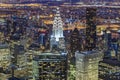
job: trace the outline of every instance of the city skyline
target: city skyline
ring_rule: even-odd
[[[98,2],[97,0],[79,0],[79,2],[74,3],[74,0],[68,0],[64,1],[58,0],[49,2],[46,0],[10,0],[9,4],[7,1],[0,4],[0,10],[0,55],[0,79],[3,80],[43,80],[119,80],[120,78],[120,20],[120,4],[116,2],[119,1],[120,0],[114,0],[115,2],[111,2],[110,0],[98,0],[102,2]],[[6,0],[1,0],[1,2],[4,1]],[[44,1],[40,3],[39,1]]]

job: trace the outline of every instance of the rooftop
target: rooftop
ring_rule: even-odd
[[[19,80],[21,79],[14,77],[10,77],[12,78],[8,78],[8,80]]]
[[[77,53],[83,54],[86,55],[95,53],[99,53],[101,51],[97,50],[99,51],[95,50],[91,50],[93,51],[85,51],[81,52],[77,51]]]
[[[38,55],[37,55],[33,58],[35,61],[44,60],[56,60],[59,59],[57,60],[61,59],[65,59],[67,53],[60,53],[58,54],[54,53],[48,52],[46,53],[42,53]]]
[[[103,59],[103,61],[100,61],[100,62],[108,64],[112,66],[119,66],[120,68],[120,61],[119,61],[116,59]]]

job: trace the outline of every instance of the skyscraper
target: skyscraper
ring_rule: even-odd
[[[89,50],[87,51],[94,49],[96,46],[96,8],[87,8],[86,11],[86,50]]]
[[[77,50],[80,51],[80,46],[81,48],[80,43],[80,39],[79,35],[80,37],[79,32],[77,28],[75,28],[72,33],[71,35],[70,42],[71,46],[70,49],[72,53],[75,53]],[[71,56],[76,56],[74,54]]]
[[[76,80],[98,80],[98,66],[99,62],[101,59],[103,55],[102,52],[98,51],[88,51],[84,52],[77,52],[75,53],[76,61]]]
[[[53,31],[52,29],[53,35],[52,36],[56,38],[56,41],[59,41],[59,38],[63,37],[63,23],[60,15],[60,11],[58,7],[56,13],[53,23],[54,21],[53,26]]]
[[[65,42],[63,34],[63,24],[62,19],[60,15],[60,10],[58,7],[56,10],[56,14],[53,22],[52,34],[51,39],[50,43],[51,41],[51,48],[52,50],[53,46],[56,46],[61,49],[65,49]]]
[[[77,52],[75,53],[76,61],[76,74],[77,72],[76,76],[76,80],[98,80],[98,64],[101,59],[103,55],[102,51],[95,50],[96,44],[96,9],[94,8],[87,8],[86,11],[86,18],[87,20],[86,25],[87,23],[86,28],[86,51],[82,52]]]

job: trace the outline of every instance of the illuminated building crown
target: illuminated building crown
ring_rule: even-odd
[[[54,18],[53,24],[53,28],[52,32],[53,30],[53,35],[52,36],[56,38],[56,41],[59,41],[59,38],[63,37],[63,23],[60,15],[60,11],[58,7],[56,13],[56,14]]]

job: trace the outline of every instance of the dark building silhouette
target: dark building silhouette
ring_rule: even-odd
[[[70,49],[71,47],[71,52],[73,53],[72,56],[74,56],[74,54],[76,51],[80,51],[81,48],[80,43],[80,37],[79,32],[77,28],[75,28],[71,35],[70,41],[71,39],[70,43],[71,45]]]
[[[95,48],[96,48],[96,8],[87,8],[86,11],[86,50],[90,51]]]
[[[15,77],[12,77],[8,78],[8,80],[22,80],[20,79]]]
[[[10,20],[6,20],[6,28],[7,26],[6,31],[7,35],[10,34],[11,30],[11,28],[12,22]]]
[[[119,44],[118,41],[120,39],[117,38],[112,38],[111,41],[111,47],[115,52],[115,56],[117,59],[118,55]]]
[[[107,41],[107,45],[108,49],[107,48],[103,59],[103,60],[99,62],[99,76],[98,76],[100,80],[120,80],[120,64],[118,50],[118,38],[116,37],[112,37],[112,34],[110,33],[106,33],[106,36],[105,37]]]
[[[109,50],[111,46],[111,33],[107,33],[107,46]]]

